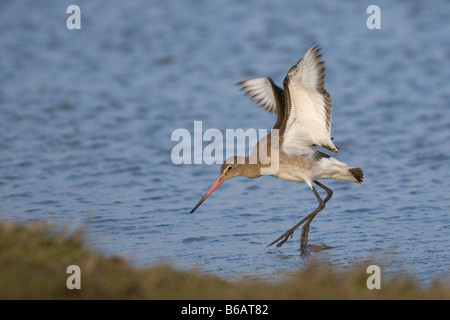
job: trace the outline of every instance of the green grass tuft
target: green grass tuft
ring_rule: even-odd
[[[184,299],[413,299],[450,299],[450,285],[436,282],[426,288],[422,288],[411,278],[398,276],[388,279],[382,279],[382,288],[378,290],[369,290],[366,286],[366,267],[356,264],[343,271],[338,271],[329,266],[312,261],[286,280],[272,283],[261,280],[247,279],[230,282],[218,277],[202,274],[198,271],[180,272],[165,263],[149,267],[134,267],[123,259],[116,257],[106,257],[88,248],[83,244],[81,231],[70,234],[60,231],[47,224],[33,223],[26,226],[0,222],[0,299]],[[81,290],[69,290],[66,285],[66,281],[69,276],[66,272],[67,267],[74,264],[81,268]]]

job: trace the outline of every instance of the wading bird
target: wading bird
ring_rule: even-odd
[[[281,246],[293,235],[294,231],[303,224],[300,241],[300,248],[302,253],[306,253],[309,227],[313,219],[325,206],[332,196],[333,191],[317,180],[324,179],[331,179],[363,183],[364,177],[361,168],[351,167],[318,150],[318,146],[338,154],[338,148],[334,145],[330,135],[332,104],[330,94],[324,89],[325,68],[321,56],[320,47],[314,46],[309,49],[301,60],[290,69],[283,83],[283,90],[279,87],[269,78],[255,78],[238,83],[246,94],[260,106],[268,112],[277,114],[277,120],[270,134],[259,140],[249,157],[232,157],[225,160],[221,167],[221,172],[219,177],[209,190],[191,211],[193,212],[227,179],[237,176],[244,176],[250,178],[256,178],[262,175],[271,175],[277,178],[297,182],[305,182],[311,189],[318,201],[318,207],[268,246],[277,243],[277,247]],[[314,184],[326,191],[327,195],[323,200],[314,186]],[[273,162],[269,164],[261,160],[262,149]],[[277,134],[275,143],[277,147],[273,149],[275,131]]]

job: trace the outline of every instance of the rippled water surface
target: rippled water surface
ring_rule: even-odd
[[[124,256],[136,265],[149,265],[168,260],[181,269],[198,267],[206,272],[229,278],[245,275],[274,278],[302,267],[307,259],[317,258],[339,267],[371,257],[387,273],[405,272],[425,282],[450,278],[450,193],[450,2],[380,1],[381,30],[368,30],[366,8],[373,3],[366,1],[328,1],[312,2],[262,1],[134,1],[0,1],[0,218],[10,221],[50,221],[86,230],[87,244],[106,253]],[[334,190],[333,198],[311,224],[309,243],[333,246],[330,250],[315,252],[308,258],[299,255],[299,232],[280,249],[266,246],[317,206],[316,198],[306,185],[265,177],[257,179],[235,178],[225,183],[193,214],[188,213],[219,175],[219,165],[173,165],[170,152],[177,143],[170,140],[176,128],[184,128],[193,134],[194,121],[202,121],[203,130],[235,128],[271,128],[275,121],[240,92],[234,83],[253,77],[270,76],[280,85],[287,72],[314,42],[322,46],[327,69],[326,86],[333,99],[332,137],[341,151],[336,158],[365,170],[365,185],[334,181],[321,181]],[[66,29],[66,7],[73,3],[81,7],[81,30]]]

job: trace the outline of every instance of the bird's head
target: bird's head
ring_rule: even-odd
[[[243,157],[235,156],[229,158],[225,160],[221,166],[219,178],[215,182],[208,191],[191,211],[190,213],[193,213],[213,192],[224,182],[228,179],[238,176],[244,176],[250,178],[255,178],[260,176],[260,170],[257,164],[249,164],[249,157]]]
[[[248,164],[248,157],[241,157],[235,156],[229,158],[225,160],[221,166],[220,172],[220,176],[221,176],[225,179],[227,179],[238,176],[247,176],[248,173],[250,168]]]

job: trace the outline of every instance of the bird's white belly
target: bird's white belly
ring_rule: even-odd
[[[280,168],[278,172],[275,176],[280,179],[297,182],[305,182],[305,180],[310,180],[311,171],[309,169],[300,167],[286,166],[280,166]]]
[[[304,182],[305,180],[301,177],[287,173],[281,173],[276,175],[277,178],[289,181],[300,182]]]

